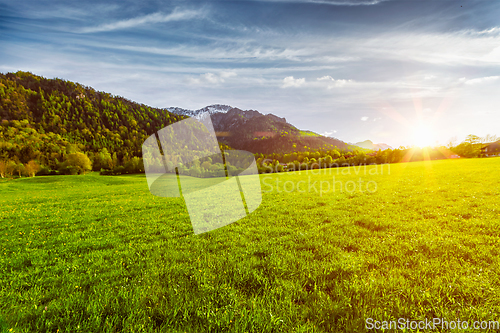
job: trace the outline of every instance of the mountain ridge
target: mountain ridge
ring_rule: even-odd
[[[265,114],[261,113],[258,111],[252,109],[248,110],[243,110],[239,108],[228,105],[222,104],[213,104],[196,110],[186,109],[179,107],[171,107],[166,109],[173,113],[186,116],[193,117],[198,119],[203,115],[201,114],[207,113],[211,115],[218,113],[228,113],[231,111],[249,112],[253,113],[256,112],[262,115],[273,117],[277,120],[280,120],[286,122],[286,118],[277,116],[271,113]]]
[[[357,146],[362,148],[369,149],[376,151],[381,150],[392,149],[392,147],[384,143],[375,144],[370,140],[365,140],[365,141],[354,143],[353,145]]]
[[[190,117],[199,118],[203,113],[207,112],[211,115],[217,112],[225,113],[226,112],[233,108],[233,107],[228,105],[222,104],[213,104],[196,110],[186,109],[179,107],[170,107],[166,109],[175,114],[181,115],[185,115]]]
[[[286,118],[275,115],[271,113],[264,114],[256,110],[244,110],[224,104],[213,104],[197,110],[190,110],[177,107],[168,108],[169,111],[175,114],[200,118],[202,114],[208,112],[210,115],[215,132],[219,141],[224,143],[235,149],[247,150],[256,153],[268,153],[302,151],[312,149],[323,149],[327,150],[338,149],[344,150],[349,148],[345,142],[335,138],[325,137],[310,131],[303,131],[286,121]]]

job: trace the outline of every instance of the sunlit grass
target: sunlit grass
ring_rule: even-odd
[[[500,207],[500,159],[473,159],[395,164],[377,174],[354,173],[356,169],[331,169],[332,175],[318,175],[315,171],[261,175],[262,183],[332,181],[375,181],[377,192],[330,192],[320,195],[314,191],[289,192],[275,186],[263,194],[263,204],[250,216],[225,227],[197,236],[193,234],[186,208],[181,198],[160,198],[149,194],[145,176],[106,177],[97,175],[24,178],[0,182],[0,315],[15,332],[155,332],[163,331],[214,332],[362,332],[367,317],[385,321],[402,317],[418,320],[437,317],[466,320],[498,320],[500,311],[499,245]]]

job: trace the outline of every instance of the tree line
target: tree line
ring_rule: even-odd
[[[348,150],[337,150],[339,149],[327,150],[307,151],[288,153],[256,154],[257,164],[260,173],[282,172],[325,168],[392,163],[407,162],[453,158],[475,158],[482,157],[482,148],[485,143],[491,143],[500,139],[495,135],[488,135],[481,137],[472,134],[467,136],[463,142],[457,144],[456,139],[452,139],[446,146],[421,148],[417,147],[401,147],[394,149],[379,150],[375,152],[363,148]]]

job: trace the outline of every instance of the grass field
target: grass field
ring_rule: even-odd
[[[500,158],[394,164],[370,174],[356,167],[332,169],[332,175],[319,175],[314,171],[262,175],[263,204],[251,215],[228,226],[200,235],[193,235],[188,214],[182,199],[156,197],[150,194],[144,176],[52,176],[0,181],[0,327],[11,332],[364,332],[367,318],[381,320],[441,318],[477,321],[500,320]],[[331,191],[319,194],[309,184],[331,181],[334,175],[337,182],[372,181],[370,191]],[[381,166],[368,166],[369,171]]]

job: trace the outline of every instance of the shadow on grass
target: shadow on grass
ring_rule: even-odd
[[[0,333],[4,333],[8,332],[9,327],[5,320],[1,317],[0,318]]]

